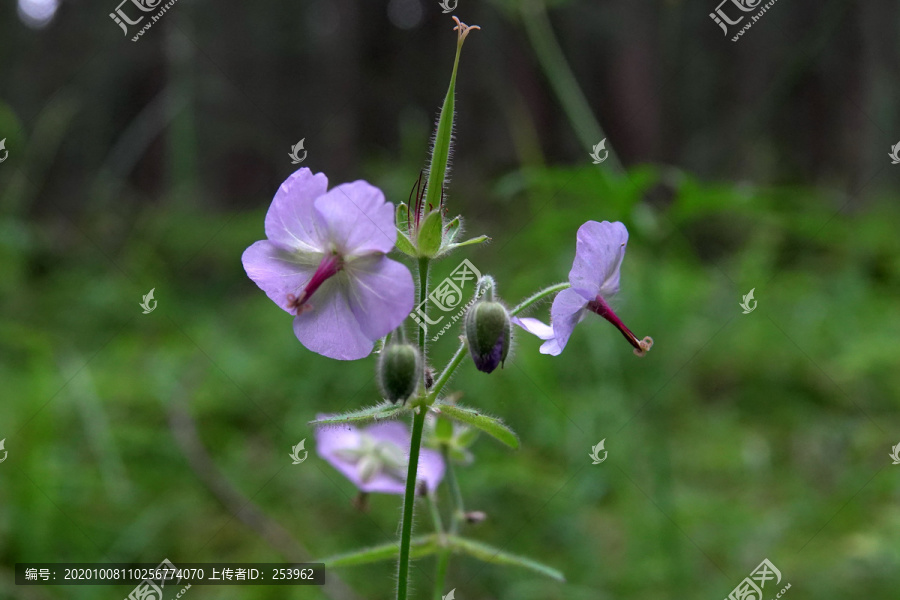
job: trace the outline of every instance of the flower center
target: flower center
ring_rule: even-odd
[[[362,433],[358,447],[339,449],[336,454],[342,459],[355,466],[360,480],[364,483],[368,483],[378,475],[383,473],[399,481],[405,481],[407,466],[407,461],[401,448],[392,442],[377,440],[366,433]]]
[[[312,308],[308,301],[320,286],[328,279],[335,275],[343,269],[344,263],[343,257],[335,252],[325,255],[314,273],[299,296],[292,294],[287,294],[287,308],[296,311],[295,314],[298,315]]]
[[[588,302],[587,308],[612,323],[622,334],[625,338],[635,349],[634,353],[641,357],[652,347],[653,341],[651,337],[646,337],[642,340],[638,340],[636,337],[618,317],[613,311],[602,296],[598,294],[595,299]]]

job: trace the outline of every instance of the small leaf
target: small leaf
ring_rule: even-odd
[[[443,255],[447,254],[455,250],[466,246],[480,244],[490,240],[489,236],[482,235],[462,242],[450,244],[443,247],[440,254]]]
[[[401,414],[412,409],[403,405],[396,405],[388,402],[384,402],[367,408],[314,420],[307,423],[313,426],[326,426],[344,423],[361,423],[378,420],[395,418]]]
[[[399,545],[396,541],[384,544],[333,556],[315,561],[324,564],[330,568],[360,565],[375,562],[394,559],[399,555]],[[411,558],[420,558],[436,553],[439,548],[435,534],[411,539],[410,552]]]
[[[442,245],[446,246],[452,244],[455,238],[461,232],[461,220],[459,215],[452,220],[445,227]]]
[[[406,234],[402,231],[398,230],[395,245],[396,249],[404,254],[414,257],[416,256],[416,251]]]
[[[440,247],[442,236],[442,216],[439,210],[434,210],[427,215],[422,224],[418,235],[417,246],[419,256],[427,257],[431,257],[435,256]]]
[[[560,582],[565,582],[565,575],[560,571],[529,558],[509,553],[480,542],[456,536],[449,536],[448,540],[453,551],[464,553],[484,562],[488,563],[521,567],[548,577]]]
[[[406,203],[402,202],[397,205],[395,223],[396,221],[396,226],[399,231],[404,233],[409,231],[408,213],[409,209]]]
[[[503,423],[500,419],[480,413],[474,409],[457,405],[439,403],[435,405],[443,415],[474,427],[481,430],[514,449],[518,449],[519,445],[518,439],[514,432]]]

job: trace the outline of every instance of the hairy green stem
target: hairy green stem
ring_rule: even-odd
[[[523,301],[512,309],[509,315],[514,316],[544,298],[558,292],[571,287],[571,284],[567,282],[554,285],[541,290]]]
[[[428,287],[429,259],[425,257],[421,257],[418,261],[419,275],[419,292],[418,309],[423,313],[422,317],[427,324],[427,303],[426,303]],[[423,365],[425,364],[426,358],[425,354],[426,346],[426,328],[420,324],[418,335],[418,346],[422,356]]]
[[[400,551],[398,565],[398,577],[397,600],[406,600],[408,594],[409,560],[416,487],[417,470],[422,437],[427,406],[423,402],[419,402],[418,412],[414,413],[402,517],[401,530]],[[429,259],[424,257],[418,260],[419,272],[419,301],[422,312],[428,314],[425,302],[428,293]],[[420,327],[418,338],[419,349],[422,355],[423,370],[422,375],[423,381],[422,390],[425,389],[424,381],[427,355],[425,327]],[[418,398],[424,400],[424,390]]]
[[[435,383],[429,395],[429,404],[437,398],[441,391],[463,359],[466,354],[466,342],[462,341],[459,347]]]
[[[413,419],[409,461],[405,491],[401,531],[400,550],[398,570],[398,577],[397,600],[406,600],[408,595],[408,585],[410,554],[410,547],[415,499],[417,470],[426,410],[425,406],[420,406]]]

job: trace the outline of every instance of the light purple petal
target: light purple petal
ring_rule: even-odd
[[[321,252],[323,245],[322,239],[316,227],[314,200],[327,193],[328,178],[322,173],[314,174],[307,168],[301,168],[290,176],[278,189],[265,218],[265,230],[267,239],[286,250],[294,249],[309,252]]]
[[[529,317],[521,318],[513,316],[510,321],[526,331],[538,337],[543,340],[548,340],[554,338],[553,328],[538,319]]]
[[[608,299],[619,291],[619,271],[625,253],[628,236],[628,232],[622,223],[588,221],[579,228],[577,236],[576,256],[569,277],[572,288],[587,300],[592,300],[599,294]]]
[[[376,440],[392,443],[403,449],[405,454],[408,454],[408,448],[410,444],[411,435],[408,427],[399,421],[386,421],[373,424],[365,428],[365,432]]]
[[[349,425],[321,427],[315,431],[316,452],[346,477],[362,491],[372,493],[405,494],[405,476],[401,478],[383,471],[374,476],[367,482],[362,481],[356,464],[339,456],[339,450],[359,448],[363,432],[379,442],[394,444],[408,461],[410,433],[405,425],[395,420],[372,425],[361,430]],[[430,491],[435,490],[443,477],[445,469],[443,458],[439,452],[429,449],[421,449],[417,474],[417,481],[424,481]],[[329,415],[317,415],[318,419]]]
[[[397,233],[394,220],[394,206],[386,201],[381,190],[362,180],[337,186],[315,201],[315,207],[318,214],[319,229],[337,249],[346,257],[358,256],[375,252],[387,253],[393,248]]]
[[[424,481],[429,491],[435,491],[441,482],[445,472],[445,464],[442,456],[440,452],[432,449],[426,449],[422,448],[420,452],[419,462],[417,472],[417,481]]]
[[[242,262],[247,274],[267,295],[274,302],[285,311],[292,313],[287,307],[287,294],[297,295],[305,286],[315,271],[316,265],[305,261],[303,257],[283,250],[269,241],[258,241],[246,249],[242,256]]]
[[[357,464],[340,457],[338,453],[342,450],[359,448],[362,433],[355,427],[347,425],[323,427],[316,429],[316,452],[363,492],[398,494],[403,494],[405,490],[403,481],[383,472],[379,473],[366,482],[361,480]]]
[[[331,463],[335,464],[335,460],[340,461],[337,457],[336,452],[342,449],[355,448],[359,446],[360,442],[360,435],[359,431],[356,427],[344,424],[344,425],[325,426],[316,428],[315,432],[316,446],[316,452]],[[317,418],[324,418],[332,415],[319,414]]]
[[[570,288],[562,291],[556,296],[551,308],[551,315],[554,339],[546,342],[542,346],[540,351],[545,354],[556,355],[560,354],[565,347],[574,327],[584,318],[586,301],[578,292]]]
[[[358,258],[346,264],[345,270],[349,278],[347,293],[350,307],[358,322],[363,333],[373,340],[383,337],[399,326],[412,310],[414,302],[415,289],[412,277],[407,267],[400,263],[380,255]]]
[[[445,466],[442,455],[437,450],[421,448],[417,473],[417,481],[425,481],[430,491],[434,491],[444,476]],[[408,428],[402,423],[394,421],[374,424],[365,429],[366,433],[378,440],[393,443],[401,448],[404,456],[408,461],[411,436]],[[401,493],[406,492],[401,483],[401,491],[388,493]]]
[[[365,334],[349,305],[346,290],[348,286],[346,272],[341,272],[322,284],[308,302],[310,308],[294,318],[293,326],[295,335],[302,344],[310,350],[330,358],[341,360],[355,360],[369,356],[374,346],[374,340]]]

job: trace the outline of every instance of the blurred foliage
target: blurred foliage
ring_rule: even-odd
[[[631,231],[618,313],[638,335],[652,335],[657,343],[647,357],[638,360],[610,324],[590,318],[578,329],[561,357],[538,355],[539,341],[521,334],[507,367],[487,377],[468,366],[454,380],[466,403],[504,417],[522,439],[517,453],[483,436],[475,445],[476,462],[460,471],[467,507],[489,515],[470,535],[507,550],[539,558],[566,573],[564,586],[464,559],[453,561],[448,582],[470,599],[722,597],[766,555],[803,596],[889,598],[899,583],[900,485],[885,468],[900,397],[897,296],[900,274],[896,205],[878,203],[865,213],[836,219],[834,199],[814,190],[705,184],[682,173],[642,167],[624,176],[610,176],[596,167],[530,169],[512,172],[484,190],[488,203],[520,207],[489,227],[470,217],[472,232],[492,232],[494,243],[464,255],[498,279],[500,296],[510,303],[566,275],[574,252],[574,232],[586,218],[623,220]],[[318,413],[363,407],[377,398],[372,359],[343,364],[309,353],[295,341],[288,318],[247,280],[238,261],[243,248],[261,236],[265,202],[255,211],[217,216],[185,206],[147,206],[135,218],[136,230],[119,248],[99,244],[101,222],[53,216],[37,221],[5,214],[0,259],[3,266],[0,374],[8,401],[0,406],[10,457],[1,474],[0,563],[35,560],[280,561],[277,551],[228,513],[192,471],[167,425],[166,405],[187,401],[203,442],[225,478],[319,557],[388,541],[396,526],[399,497],[374,496],[369,514],[352,508],[353,486],[316,457],[299,467],[286,466],[289,447],[313,434],[306,423]],[[391,565],[373,565],[338,571],[364,597],[387,597],[393,586]],[[320,597],[310,589],[233,588],[244,598]],[[95,598],[92,587],[49,588],[44,597]],[[610,458],[601,466],[589,465],[588,449],[604,437]],[[433,565],[425,558],[413,569],[417,588],[426,590]],[[753,286],[760,305],[751,315],[741,315],[738,300]],[[159,308],[145,317],[136,304],[154,286]],[[437,365],[456,347],[450,334],[434,344]],[[194,587],[192,597],[220,597],[221,590]]]

